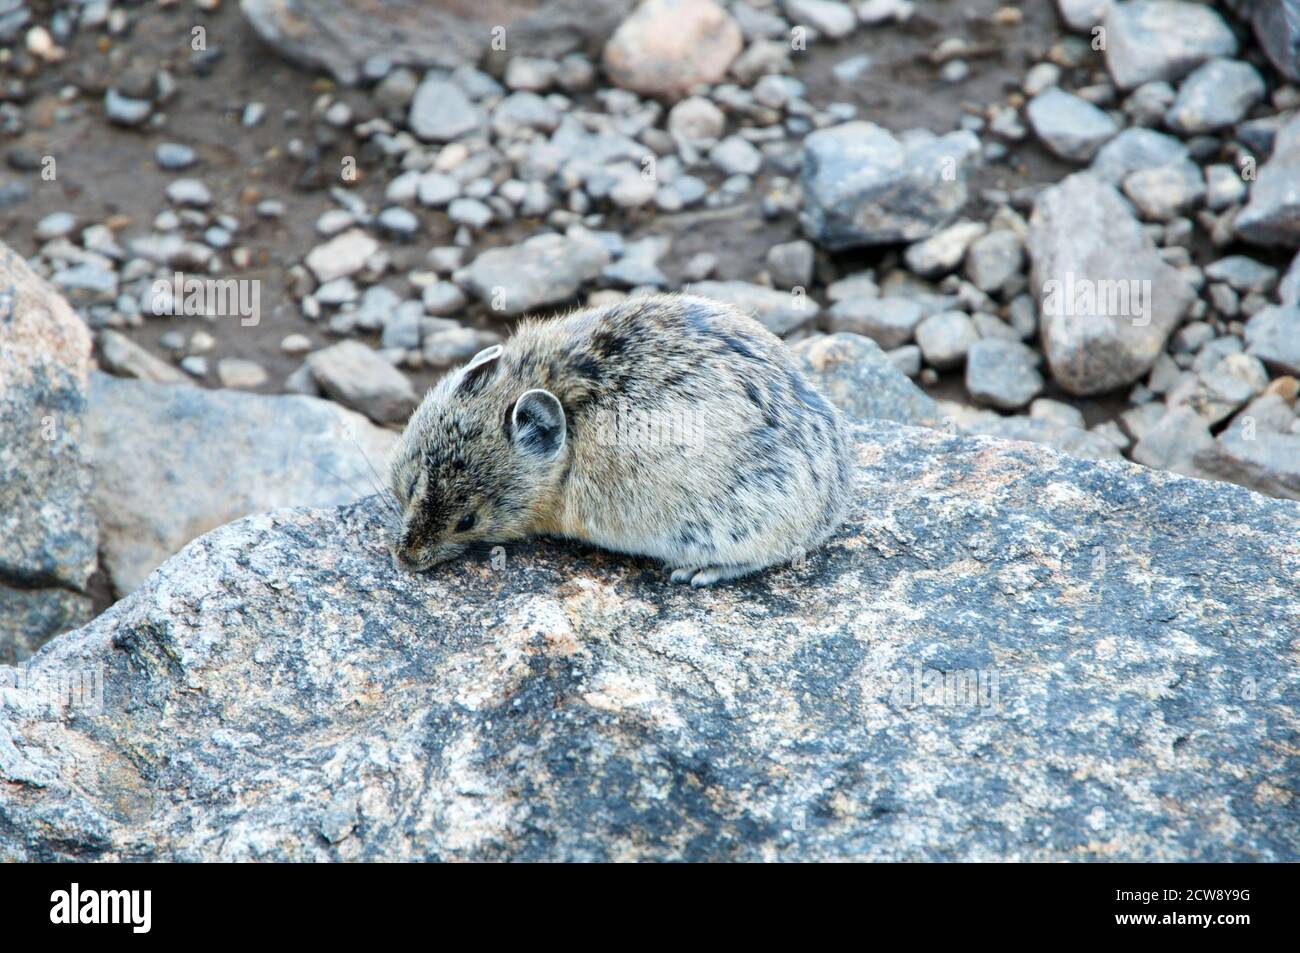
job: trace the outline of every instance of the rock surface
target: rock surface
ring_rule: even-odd
[[[97,564],[98,532],[90,504],[91,471],[81,447],[91,346],[89,331],[67,303],[31,270],[21,257],[0,242],[0,662],[21,661],[52,635],[88,621],[93,606],[86,590]]]
[[[0,859],[9,860],[721,860],[965,860],[1292,861],[1300,857],[1300,832],[1284,781],[1295,769],[1284,739],[1297,733],[1297,670],[1288,663],[1300,590],[1296,504],[1122,464],[1090,464],[1038,449],[877,423],[858,427],[860,497],[843,531],[804,564],[703,593],[670,586],[651,563],[549,541],[464,560],[424,576],[396,572],[385,548],[383,511],[374,499],[332,511],[291,510],[251,517],[196,540],[96,622],[49,644],[26,673],[0,668]],[[51,711],[37,685],[83,670],[101,673],[103,705]]]
[[[1149,370],[1196,295],[1179,272],[1164,262],[1121,196],[1112,187],[1086,173],[1079,173],[1042,192],[1035,203],[1027,244],[1032,258],[1032,283],[1039,297],[1044,351],[1054,378],[1071,394],[1094,394],[1132,383]]]
[[[386,0],[378,4],[364,0],[241,0],[241,10],[262,39],[287,60],[309,68],[325,70],[347,85],[358,81],[368,60],[381,59],[394,65],[451,68],[476,65],[493,40],[493,28],[505,28],[510,49],[528,50],[532,56],[557,56],[604,39],[633,5],[633,0],[507,0],[480,7],[466,3],[432,4],[418,0]]]
[[[115,590],[121,595],[136,589],[150,572],[194,538],[218,526],[247,515],[292,505],[328,507],[371,494],[395,434],[332,402],[301,396],[268,396],[164,386],[93,374],[85,433],[95,465],[94,508],[100,523],[103,565]]]
[[[922,240],[946,225],[963,209],[967,199],[966,179],[970,164],[978,159],[979,139],[968,130],[939,136],[917,136],[900,140],[887,130],[868,122],[855,121],[813,133],[805,139],[802,172],[805,206],[800,219],[807,237],[832,250]]]

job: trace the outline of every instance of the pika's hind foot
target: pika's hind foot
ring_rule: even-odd
[[[707,587],[716,583],[741,577],[758,571],[763,567],[756,564],[740,564],[736,565],[723,565],[699,567],[685,567],[672,570],[670,578],[672,582],[681,584],[688,583],[695,588]]]

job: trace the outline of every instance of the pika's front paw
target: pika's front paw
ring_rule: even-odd
[[[670,578],[673,583],[689,583],[692,587],[699,588],[710,586],[716,583],[740,577],[755,572],[761,567],[753,565],[719,565],[717,566],[693,567],[678,568],[672,571]]]

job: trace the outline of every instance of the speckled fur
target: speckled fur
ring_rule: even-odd
[[[559,534],[612,550],[662,559],[676,581],[701,586],[788,562],[822,543],[838,526],[848,503],[852,470],[844,424],[839,412],[810,384],[787,347],[757,322],[718,302],[690,295],[636,296],[610,308],[582,310],[547,322],[525,321],[498,354],[492,348],[438,382],[415,411],[389,462],[390,485],[404,514],[393,552],[408,568],[421,569],[461,554],[470,543],[511,541],[536,534]],[[647,438],[635,425],[646,420],[668,426]],[[471,529],[457,531],[468,513],[476,514]]]

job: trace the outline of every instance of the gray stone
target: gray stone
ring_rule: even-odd
[[[443,207],[460,196],[461,188],[460,183],[452,176],[436,171],[429,171],[420,176],[417,183],[416,196],[421,205],[433,207]]]
[[[1189,159],[1132,172],[1123,179],[1123,193],[1131,200],[1144,220],[1166,222],[1189,211],[1201,201],[1206,191],[1202,169]]]
[[[686,286],[685,291],[725,302],[754,317],[775,334],[782,335],[813,321],[820,312],[820,305],[804,293],[778,290],[742,281],[728,281],[702,281]]]
[[[1215,164],[1204,167],[1206,182],[1206,207],[1213,211],[1221,211],[1239,203],[1246,197],[1247,187],[1238,170],[1227,164]]]
[[[1168,409],[1156,424],[1141,436],[1132,451],[1132,459],[1153,468],[1204,478],[1204,473],[1195,461],[1198,454],[1213,447],[1214,439],[1205,420],[1190,407],[1181,406]]]
[[[1024,251],[1021,237],[1011,230],[995,230],[975,240],[969,248],[965,263],[965,273],[974,285],[982,291],[992,295],[1007,285],[1021,272],[1024,261]]]
[[[468,304],[468,299],[458,285],[448,281],[439,281],[425,288],[422,294],[422,302],[425,310],[430,316],[443,317],[453,315],[464,310]]]
[[[1097,178],[1117,187],[1128,174],[1138,170],[1162,166],[1188,159],[1189,153],[1186,145],[1176,138],[1149,129],[1131,128],[1123,131],[1100,150],[1089,168],[1090,172]]]
[[[926,315],[926,310],[918,301],[900,296],[881,298],[861,296],[851,296],[835,302],[829,310],[829,329],[834,332],[846,332],[866,336],[884,348],[893,349],[912,340],[917,326]]]
[[[782,5],[787,17],[791,23],[812,28],[817,33],[833,39],[841,39],[853,33],[857,26],[857,17],[853,9],[848,3],[837,0],[783,0]]]
[[[1254,292],[1268,293],[1272,291],[1278,281],[1278,270],[1247,256],[1241,255],[1229,255],[1204,266],[1205,276],[1212,280],[1226,283],[1237,291],[1245,293]]]
[[[1263,79],[1251,64],[1239,60],[1215,59],[1200,66],[1181,83],[1176,100],[1165,116],[1165,125],[1184,135],[1208,133],[1230,126],[1244,119],[1252,107],[1264,98],[1266,89]]]
[[[970,349],[980,338],[969,315],[958,311],[944,311],[927,317],[917,325],[915,334],[917,343],[920,347],[926,363],[939,370],[946,370],[961,365]]]
[[[189,178],[182,178],[171,182],[166,189],[166,193],[168,200],[175,204],[201,208],[205,208],[212,203],[212,194],[208,187],[200,180]]]
[[[197,160],[194,150],[186,145],[177,143],[165,142],[157,145],[154,152],[155,160],[160,168],[170,171],[182,170],[193,166]]]
[[[812,283],[815,260],[815,248],[810,242],[800,240],[771,246],[767,256],[767,265],[774,285],[783,288],[806,288]]]
[[[1036,135],[1055,154],[1070,161],[1082,163],[1090,161],[1101,147],[1118,133],[1119,127],[1112,118],[1099,108],[1083,99],[1053,86],[1035,96],[1026,106],[1026,115]]]
[[[502,99],[492,112],[491,123],[493,130],[499,135],[512,136],[525,129],[534,129],[550,133],[559,123],[559,113],[546,99],[534,92],[528,91],[517,91]]]
[[[1237,234],[1245,240],[1264,245],[1300,246],[1300,113],[1296,113],[1278,133],[1273,155],[1258,171],[1258,177],[1251,187],[1249,201],[1235,219],[1234,227]]]
[[[1179,272],[1165,263],[1116,190],[1087,173],[1079,173],[1040,193],[1034,207],[1027,244],[1032,260],[1031,284],[1040,303],[1042,344],[1054,379],[1068,392],[1080,395],[1098,393],[1130,384],[1146,374],[1195,298],[1195,291]]]
[[[397,206],[391,206],[382,210],[376,218],[375,223],[379,229],[396,238],[409,239],[418,233],[420,226],[419,218],[410,210]]]
[[[51,636],[90,620],[92,604],[87,588],[97,564],[98,529],[90,503],[93,472],[82,442],[91,347],[90,333],[68,304],[43,281],[18,254],[0,242],[0,664],[24,660]]]
[[[1045,382],[1036,367],[1036,354],[1021,342],[987,337],[976,342],[970,347],[966,359],[965,382],[967,391],[975,401],[1008,411],[1021,409],[1042,391]]]
[[[1095,27],[1101,24],[1112,0],[1056,0],[1061,17],[1072,30],[1083,32],[1089,32]]]
[[[966,433],[1048,446],[1072,457],[1089,460],[1118,460],[1122,458],[1118,449],[1108,440],[1087,430],[1066,426],[1060,426],[1053,422],[1022,416],[1003,417],[992,415],[963,427]]]
[[[550,541],[521,545],[421,575],[396,570],[388,553],[389,514],[376,499],[329,511],[295,509],[249,517],[198,540],[99,620],[52,643],[27,676],[40,679],[103,665],[105,712],[53,718],[28,691],[3,688],[3,860],[460,860],[1293,861],[1300,841],[1280,788],[1288,754],[1274,743],[1298,731],[1287,690],[1300,557],[1295,504],[1156,472],[883,422],[859,425],[858,498],[841,533],[804,563],[703,593],[667,586],[643,561]]]
[[[262,365],[255,361],[240,358],[226,357],[217,361],[216,369],[218,380],[223,388],[253,390],[265,384],[269,378],[268,372]]]
[[[584,283],[595,279],[610,260],[609,252],[601,242],[587,234],[572,233],[567,235],[549,234],[537,235],[517,245],[491,249],[478,255],[468,268],[468,284],[482,302],[497,313],[508,316],[520,314],[545,305],[558,304],[573,299]]]
[[[406,301],[396,308],[384,319],[380,345],[384,349],[396,349],[413,350],[420,348],[421,328],[421,320],[424,314],[424,308],[420,302]]]
[[[305,262],[321,284],[354,274],[364,267],[368,258],[379,250],[379,243],[361,229],[351,229],[314,248],[306,257]]]
[[[451,328],[431,334],[424,342],[423,355],[426,363],[435,367],[443,367],[464,362],[485,348],[500,342],[500,336],[492,332],[468,328]]]
[[[1245,339],[1249,353],[1257,357],[1270,367],[1283,373],[1300,376],[1300,303],[1265,308],[1250,318],[1245,327]]]
[[[137,127],[142,125],[148,120],[153,108],[150,100],[126,96],[115,89],[111,88],[106,91],[104,99],[105,115],[113,124],[129,127]]]
[[[697,96],[684,99],[673,106],[668,115],[667,129],[677,142],[691,144],[712,141],[720,138],[725,130],[726,122],[725,114],[710,100],[704,97]]]
[[[860,419],[884,419],[913,425],[937,427],[944,417],[935,401],[913,384],[889,356],[871,339],[853,333],[836,333],[799,341],[793,349],[800,357],[806,371],[822,393],[847,414]]]
[[[449,142],[480,131],[485,127],[486,117],[481,108],[472,103],[461,87],[439,72],[430,71],[420,84],[411,103],[408,119],[410,130],[422,140],[433,142]]]
[[[505,28],[510,50],[528,50],[532,57],[555,58],[606,38],[633,6],[633,0],[553,0],[489,5],[459,4],[430,4],[424,0],[385,0],[380,6],[366,0],[241,0],[241,10],[263,41],[288,61],[309,68],[327,71],[343,84],[355,84],[365,75],[367,62],[381,60],[389,67],[452,68],[477,64],[490,50],[495,28]],[[405,71],[393,69],[388,79]]]
[[[190,377],[166,361],[156,356],[121,333],[108,329],[103,329],[96,335],[101,367],[114,374],[160,384],[174,384],[190,386],[194,383]]]
[[[733,135],[724,139],[710,150],[709,158],[719,170],[728,175],[753,175],[758,172],[762,165],[762,155],[756,148],[740,136]]]
[[[1129,89],[1153,80],[1177,80],[1207,60],[1217,57],[1233,57],[1237,51],[1236,37],[1217,12],[1206,5],[1182,0],[1132,0],[1112,3],[1103,23],[1106,33],[1106,64],[1113,80],[1121,89]]]
[[[987,231],[986,224],[974,222],[958,222],[921,241],[909,245],[904,253],[904,261],[910,270],[924,278],[939,278],[952,272],[960,265],[971,243]]]
[[[804,142],[802,177],[805,205],[800,219],[807,237],[832,250],[874,245],[918,241],[948,224],[963,208],[967,200],[966,178],[970,164],[979,156],[979,139],[968,130],[940,136],[912,136],[901,142],[888,131],[869,122],[856,121],[811,133]]]
[[[34,232],[36,239],[42,242],[65,237],[72,233],[76,227],[77,219],[71,212],[53,212],[41,218],[36,225]]]
[[[404,424],[418,401],[409,380],[370,348],[357,341],[347,340],[310,354],[305,361],[323,393],[345,406],[358,411],[380,424]]]
[[[85,434],[95,460],[94,507],[101,526],[104,567],[119,596],[136,589],[153,570],[192,539],[216,527],[249,514],[286,506],[330,506],[372,493],[375,479],[370,466],[380,466],[395,435],[332,403],[300,396],[267,396],[228,391],[169,387],[95,374],[92,381]]]
[[[1030,403],[1029,412],[1031,418],[1045,421],[1060,427],[1071,427],[1077,429],[1086,429],[1086,421],[1081,411],[1069,404],[1048,398],[1036,398]]]
[[[1300,82],[1300,3],[1295,0],[1253,0],[1251,20],[1257,39],[1275,67],[1293,83]]]
[[[1300,252],[1298,252],[1292,261],[1290,266],[1278,285],[1278,296],[1282,304],[1300,304]]]

